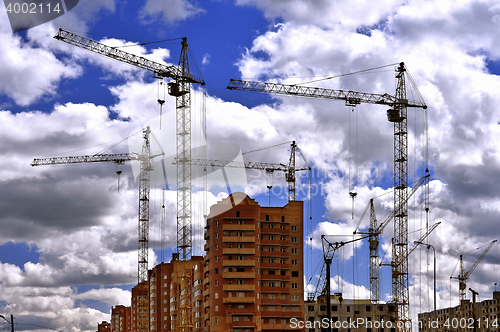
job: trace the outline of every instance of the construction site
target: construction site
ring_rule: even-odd
[[[354,202],[358,194],[354,188],[347,188],[353,207],[352,218],[359,220],[352,234],[321,234],[322,254],[320,273],[305,275],[306,252],[311,246],[312,236],[308,233],[305,206],[312,197],[298,197],[296,183],[303,179],[296,173],[305,174],[313,168],[294,140],[289,146],[290,155],[287,163],[226,161],[212,158],[207,154],[195,159],[192,154],[191,85],[203,87],[205,83],[200,74],[192,74],[187,38],[182,40],[178,65],[167,66],[94,41],[60,28],[55,39],[117,61],[149,71],[168,88],[169,99],[157,98],[160,109],[175,98],[176,154],[173,164],[176,171],[176,251],[169,260],[151,268],[148,264],[149,241],[151,173],[163,154],[151,152],[151,144],[156,139],[150,127],[142,128],[142,149],[138,153],[103,154],[33,159],[32,166],[84,163],[109,162],[122,165],[129,161],[138,163],[140,171],[136,181],[138,185],[138,254],[137,285],[131,289],[131,306],[117,305],[112,307],[110,322],[98,322],[98,332],[192,331],[243,332],[297,331],[314,332],[363,331],[462,331],[461,318],[478,331],[496,331],[496,320],[500,305],[500,292],[494,292],[493,299],[476,303],[475,297],[468,301],[466,281],[497,241],[489,242],[469,269],[460,256],[458,273],[450,279],[458,279],[460,294],[459,306],[442,309],[436,307],[435,249],[427,238],[441,223],[429,221],[429,181],[431,176],[426,154],[419,178],[409,179],[408,109],[416,109],[426,119],[427,105],[403,62],[389,66],[394,69],[395,90],[380,94],[231,79],[226,89],[289,96],[343,101],[350,111],[362,104],[386,105],[384,116],[393,128],[393,155],[392,212],[379,220],[376,215],[374,198],[370,199],[361,215],[354,215]],[[288,202],[282,206],[272,206],[269,186],[269,206],[264,206],[246,193],[228,190],[226,197],[201,212],[203,229],[195,229],[198,224],[193,221],[193,196],[193,174],[215,169],[225,171],[232,168],[263,171],[271,175],[278,172],[284,174]],[[332,285],[335,255],[347,245],[352,245],[361,241],[368,243],[369,298],[347,298]],[[418,322],[413,319],[411,311],[409,257],[419,246],[434,251],[434,311],[418,314]],[[419,194],[427,225],[415,241],[409,234],[409,200]],[[389,264],[381,256],[381,236],[389,224],[393,231]],[[391,271],[391,295],[389,301],[381,292],[380,269],[387,264]],[[194,255],[193,238],[195,233],[203,233],[203,255]],[[424,151],[428,133],[426,125],[423,129]],[[409,99],[409,90],[416,100]],[[436,326],[428,323],[436,320]]]

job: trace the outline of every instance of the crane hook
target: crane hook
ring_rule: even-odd
[[[354,201],[357,195],[357,192],[349,192],[349,194],[352,199],[352,219],[354,219]]]
[[[118,192],[119,194],[120,180],[120,175],[122,172],[123,171],[120,170],[116,171],[116,172],[118,176]]]

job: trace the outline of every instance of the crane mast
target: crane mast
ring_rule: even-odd
[[[396,69],[396,92],[394,97],[388,94],[377,94],[340,90],[271,83],[236,80],[231,79],[227,89],[238,90],[327,99],[344,100],[347,106],[355,106],[361,103],[388,105],[392,108],[387,111],[388,120],[394,123],[394,213],[395,221],[394,225],[395,241],[393,248],[393,262],[392,281],[393,300],[397,308],[396,322],[401,322],[398,326],[400,331],[411,331],[411,324],[409,313],[409,301],[408,256],[408,211],[407,198],[408,174],[407,107],[413,107],[426,109],[427,107],[423,101],[409,102],[406,96],[405,65],[401,62]]]
[[[206,85],[202,78],[194,78],[189,69],[188,48],[187,39],[183,38],[181,43],[182,47],[178,66],[166,65],[149,60],[143,57],[138,56],[75,34],[60,28],[58,32],[53,38],[118,61],[153,72],[155,78],[170,78],[175,81],[168,83],[169,94],[176,97],[176,148],[178,161],[177,170],[177,245],[181,260],[190,260],[192,248],[191,203],[191,177],[190,173],[191,141],[191,102],[190,93],[191,83]]]

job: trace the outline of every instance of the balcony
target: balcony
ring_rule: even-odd
[[[226,304],[230,304],[249,303],[255,303],[255,298],[253,297],[224,297],[223,299],[223,303]]]
[[[255,260],[225,260],[224,259],[223,264],[224,267],[229,266],[236,266],[240,267],[247,266],[255,266]]]
[[[223,291],[255,291],[255,285],[236,285],[230,284],[232,285],[223,285]]]
[[[251,243],[255,242],[255,237],[253,236],[223,236],[223,242],[239,243],[244,242],[251,242]]]
[[[237,225],[239,224],[226,224],[224,225],[223,226],[223,231],[230,230],[253,231],[255,231],[255,225],[249,224]]]
[[[233,254],[237,255],[242,254],[255,254],[255,249],[253,248],[223,248],[223,254]]]
[[[261,329],[264,330],[275,330],[279,331],[288,330],[296,330],[298,329],[293,329],[290,324],[282,325],[284,324],[261,324]]]
[[[231,324],[233,329],[255,329],[255,322],[249,321],[234,321],[230,322],[230,326]]]
[[[233,308],[229,309],[226,309],[226,315],[243,316],[248,316],[252,315],[252,317],[255,313],[255,309],[253,308],[246,308],[242,309]]]
[[[223,274],[223,278],[246,279],[251,278],[255,278],[255,272],[224,272]]]

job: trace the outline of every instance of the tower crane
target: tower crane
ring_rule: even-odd
[[[322,242],[324,263],[323,268],[325,272],[324,285],[325,286],[321,287],[321,283],[322,279],[320,278],[318,283],[318,287],[316,288],[316,292],[321,291],[325,297],[326,301],[327,317],[330,322],[331,319],[331,306],[330,301],[331,279],[330,275],[331,265],[335,252],[340,248],[346,245],[363,239],[369,237],[367,236],[360,237],[352,240],[347,241],[343,241],[331,242],[327,240],[328,235],[321,235]],[[331,332],[331,324],[327,324],[329,325],[327,331]],[[323,276],[323,273],[320,275]]]
[[[465,271],[464,266],[463,259],[463,255],[460,255],[459,264],[460,262],[459,271],[459,275],[455,277],[451,276],[450,278],[459,279],[459,292],[460,304],[463,304],[466,299],[466,282],[469,277],[483,259],[494,245],[498,241],[496,240],[490,242],[484,251],[478,259],[474,263],[471,268],[467,271]]]
[[[294,140],[291,144],[291,151],[288,165],[282,164],[258,162],[245,162],[221,160],[197,159],[191,159],[191,166],[206,166],[223,168],[224,167],[240,168],[264,170],[267,172],[271,173],[275,171],[281,171],[285,172],[285,178],[288,185],[288,201],[295,201],[296,191],[295,189],[296,171],[311,170],[311,168],[308,164],[302,152]],[[296,167],[296,152],[299,153],[305,164],[304,166]],[[174,159],[173,163],[177,163],[177,159]]]
[[[380,299],[379,280],[379,237],[392,219],[394,218],[395,210],[392,211],[384,220],[381,224],[377,225],[377,221],[372,197],[362,214],[354,230],[353,234],[368,234],[370,238],[368,238],[370,254],[370,282],[371,300],[372,304],[377,304]],[[406,197],[406,203],[420,187],[420,186],[428,181],[430,175],[426,174],[416,182],[411,190]],[[358,232],[358,229],[369,208],[370,212],[370,225],[368,233]]]
[[[127,161],[135,160],[140,162],[139,187],[139,207],[138,230],[138,239],[139,244],[138,251],[138,283],[140,284],[147,281],[148,273],[149,212],[150,178],[149,172],[153,170],[150,160],[164,154],[163,150],[160,154],[151,155],[150,148],[150,138],[151,130],[149,126],[143,130],[143,143],[141,153],[105,154],[60,157],[40,158],[36,158],[32,161],[31,166],[66,164],[105,162],[113,162],[122,166]]]
[[[402,322],[401,331],[410,331],[409,301],[408,250],[408,212],[407,197],[408,178],[407,107],[428,109],[419,92],[418,96],[421,101],[408,101],[406,94],[406,76],[409,76],[411,85],[415,85],[408,73],[405,65],[402,61],[396,69],[396,91],[395,96],[388,94],[376,94],[293,85],[237,80],[232,79],[226,89],[240,90],[317,98],[344,100],[347,106],[355,106],[361,103],[387,105],[391,108],[387,112],[388,121],[393,123],[394,127],[394,206],[395,214],[393,257],[394,262],[392,274],[393,294],[393,300],[397,309],[397,322]]]
[[[173,82],[168,83],[168,91],[169,95],[176,97],[176,154],[178,159],[177,168],[177,249],[180,253],[180,259],[186,261],[190,259],[192,250],[191,196],[191,171],[190,167],[191,151],[191,103],[190,90],[191,84],[205,85],[203,78],[196,78],[190,73],[187,38],[182,38],[182,47],[178,66],[166,65],[123,51],[115,47],[108,46],[87,38],[83,37],[60,28],[54,39],[76,46],[112,59],[132,65],[152,72],[155,78],[172,78]]]

